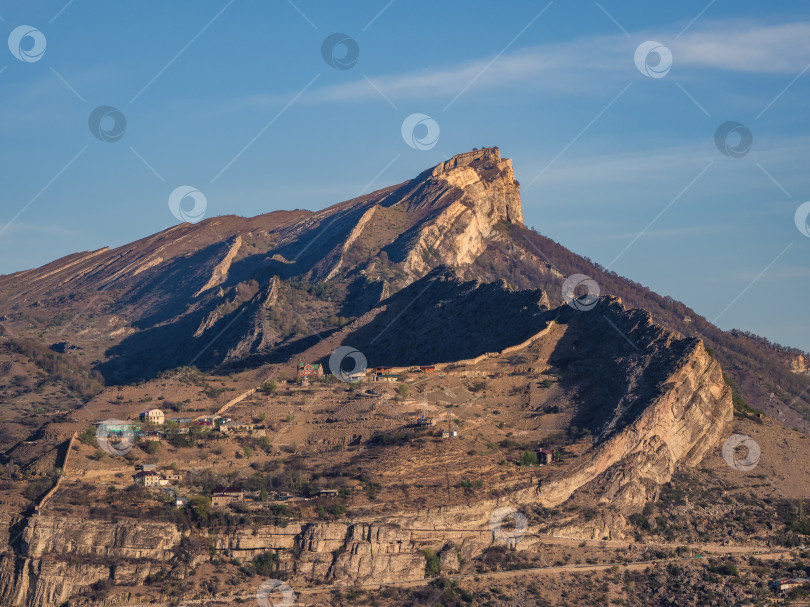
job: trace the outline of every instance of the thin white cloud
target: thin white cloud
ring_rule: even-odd
[[[763,25],[742,21],[712,21],[680,38],[676,38],[677,30],[637,32],[630,40],[621,34],[577,39],[568,42],[527,47],[505,54],[470,86],[470,90],[504,87],[519,87],[560,92],[584,92],[614,81],[641,78],[633,63],[633,54],[638,44],[649,39],[656,39],[671,49],[674,56],[672,77],[685,78],[684,69],[697,67],[734,72],[765,74],[797,74],[810,63],[810,22],[770,25]],[[487,55],[477,60],[437,68],[390,75],[367,75],[378,89],[396,102],[411,99],[450,99],[467,86],[491,60]],[[307,98],[309,102],[351,102],[376,99],[385,102],[378,91],[362,76],[354,81],[313,90]],[[251,103],[261,103],[267,99],[256,96]]]
[[[810,63],[810,22],[800,22],[765,26],[746,22],[714,22],[703,28],[672,42],[670,46],[677,64],[748,73],[773,74],[797,74]]]
[[[8,236],[15,234],[24,233],[49,235],[53,236],[68,237],[78,236],[77,232],[70,230],[58,225],[36,224],[17,222],[9,225],[5,233]],[[6,224],[0,222],[0,231],[4,230]]]

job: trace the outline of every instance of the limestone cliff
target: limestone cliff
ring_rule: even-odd
[[[520,201],[519,185],[515,179],[511,160],[501,158],[498,148],[488,148],[458,155],[436,167],[425,177],[428,184],[441,184],[445,189],[447,185],[457,189],[457,197],[421,227],[416,240],[409,250],[405,263],[406,272],[412,277],[422,276],[438,264],[454,267],[462,267],[473,262],[487,247],[487,240],[492,234],[494,226],[501,221],[522,224],[523,219]]]
[[[667,380],[662,393],[628,426],[582,456],[564,476],[547,483],[538,489],[537,497],[544,506],[553,507],[566,501],[575,491],[597,479],[601,481],[600,502],[614,505],[627,513],[639,509],[653,496],[658,486],[669,481],[677,465],[697,466],[707,451],[718,444],[725,425],[733,416],[731,390],[723,379],[721,366],[710,356],[701,342],[696,342]]]

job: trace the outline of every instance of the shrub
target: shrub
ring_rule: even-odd
[[[538,462],[537,455],[533,451],[527,450],[523,454],[520,461],[520,466],[536,466]]]
[[[254,559],[254,564],[255,572],[259,575],[266,577],[276,576],[278,574],[280,561],[278,553],[274,551],[268,551]]]
[[[267,394],[274,394],[277,390],[277,383],[274,381],[267,381],[263,383],[259,386],[259,391]]]
[[[425,575],[428,577],[434,577],[438,575],[440,571],[440,561],[438,555],[433,551],[429,549],[426,549],[421,551],[425,558]]]
[[[91,425],[84,429],[82,433],[78,435],[79,440],[83,443],[91,446],[95,444],[96,438],[97,429],[95,425]]]

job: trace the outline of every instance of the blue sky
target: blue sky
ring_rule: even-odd
[[[208,216],[233,213],[246,216],[287,208],[317,209],[411,177],[451,155],[477,147],[497,145],[513,162],[522,187],[525,222],[577,252],[662,293],[683,301],[723,328],[746,329],[810,351],[810,327],[805,314],[810,293],[810,240],[795,226],[794,213],[809,198],[810,124],[807,108],[810,79],[810,3],[709,0],[662,3],[559,1],[436,3],[400,0],[343,4],[309,1],[208,0],[131,2],[0,2],[0,30],[7,39],[22,24],[40,30],[47,45],[38,61],[20,61],[6,44],[0,51],[1,133],[0,274],[30,268],[75,251],[120,245],[176,224],[167,202],[174,188],[189,184],[205,194]],[[399,133],[404,119],[414,113],[427,114],[441,127],[438,142],[429,150],[411,149]],[[646,77],[634,64],[634,52],[645,41],[657,41],[672,53],[671,69],[661,78]],[[87,122],[92,111],[103,104],[117,109],[127,121],[120,141],[104,142],[93,136]],[[715,130],[730,120],[742,124],[754,137],[750,150],[739,159],[723,155],[715,144]],[[333,33],[343,33],[356,41],[360,54],[351,69],[333,69],[322,57],[322,42]]]

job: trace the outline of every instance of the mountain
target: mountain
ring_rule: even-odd
[[[522,316],[521,296],[509,292],[531,289],[542,291],[546,309],[562,305],[562,282],[572,274],[585,274],[596,281],[603,295],[618,297],[626,307],[648,310],[655,322],[684,336],[701,338],[723,367],[739,410],[761,410],[793,427],[810,430],[810,373],[804,363],[806,354],[741,331],[722,331],[680,302],[659,295],[574,253],[523,225],[519,186],[509,159],[502,158],[497,147],[457,155],[413,179],[319,211],[279,211],[252,218],[225,216],[177,226],[122,247],[74,254],[37,269],[0,277],[0,321],[9,333],[66,350],[78,363],[93,367],[111,385],[146,380],[175,367],[194,366],[204,370],[238,370],[295,359],[317,343],[353,324],[355,347],[367,344],[370,364],[440,363],[455,349],[463,358],[480,354],[528,334],[540,320]],[[493,317],[500,309],[499,326],[474,321]],[[446,329],[447,339],[431,340],[434,330]],[[490,284],[486,293],[472,289],[481,282]]]
[[[810,528],[802,500],[810,496],[810,443],[807,431],[806,355],[739,331],[723,332],[682,304],[601,268],[523,225],[519,188],[510,161],[492,147],[461,154],[397,185],[318,211],[280,211],[252,218],[230,216],[177,226],[120,248],[78,253],[39,268],[0,278],[0,489],[0,538],[0,604],[20,606],[130,604],[230,604],[261,599],[262,588],[287,588],[306,604],[344,605],[358,598],[372,604],[560,604],[628,604],[754,604],[767,595],[770,579],[810,571],[800,559]],[[345,345],[356,349],[371,367],[391,367],[391,374],[371,375],[359,384],[296,378],[298,361],[325,365]],[[576,273],[598,283],[601,297],[562,293]],[[145,408],[160,408],[172,424],[140,427],[137,420]],[[111,450],[109,423],[134,427]],[[747,441],[728,453],[728,437]],[[565,576],[565,588],[542,578]]]

